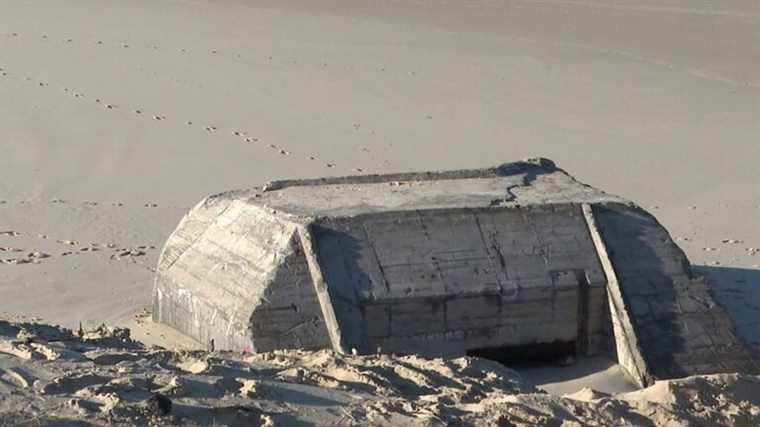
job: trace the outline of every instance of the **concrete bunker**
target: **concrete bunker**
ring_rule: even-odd
[[[712,300],[705,281],[693,276],[688,260],[657,220],[635,204],[578,182],[548,159],[534,159],[486,169],[346,177],[271,182],[259,188],[210,196],[189,212],[169,239],[159,260],[154,295],[154,318],[202,342],[215,342],[215,348],[258,352],[286,348],[332,348],[338,351],[416,353],[435,356],[480,355],[498,359],[514,354],[541,356],[557,353],[612,354],[635,382],[644,386],[655,379],[728,371],[757,372],[756,360],[734,334],[729,318]]]

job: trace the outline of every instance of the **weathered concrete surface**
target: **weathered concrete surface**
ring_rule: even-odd
[[[641,347],[626,305],[618,276],[598,224],[591,205],[585,203],[582,207],[589,231],[607,280],[607,293],[611,323],[618,363],[638,386],[643,387],[647,386],[651,381]]]
[[[213,339],[216,348],[263,350],[282,348],[323,348],[329,346],[319,305],[307,263],[302,251],[296,225],[269,214],[259,207],[237,200],[220,198],[205,200],[186,216],[167,244],[158,265],[153,309],[158,319],[203,342],[210,343]]]
[[[658,223],[629,202],[579,183],[548,160],[540,159],[480,170],[387,175],[272,182],[260,188],[208,197],[187,215],[167,243],[157,269],[154,318],[217,348],[258,351],[286,348],[333,348],[342,352],[414,352],[429,355],[462,355],[470,351],[564,343],[585,354],[614,351],[633,378],[642,386],[656,379],[696,373],[755,369],[754,360],[733,335],[726,315],[713,303],[705,287],[692,279],[687,260]]]
[[[593,207],[593,211],[616,272],[624,305],[627,311],[645,363],[642,367],[643,375],[651,384],[654,379],[683,377],[689,375],[719,372],[758,372],[760,365],[755,357],[734,333],[730,319],[726,312],[713,301],[705,278],[694,278],[688,259],[655,218],[640,208],[612,203]]]
[[[471,348],[577,341],[580,321],[587,323],[585,340],[597,351],[604,338],[606,325],[603,301],[605,281],[578,205],[549,205],[506,209],[463,209],[395,212],[316,221],[312,229],[318,245],[318,258],[333,297],[342,301],[335,313],[345,335],[352,337],[346,346],[371,351],[378,347],[393,352],[412,351],[425,354],[462,354]],[[584,284],[593,298],[591,316],[578,318],[580,283]]]

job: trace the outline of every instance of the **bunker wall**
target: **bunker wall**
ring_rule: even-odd
[[[205,344],[214,340],[216,348],[236,350],[257,350],[255,336],[251,335],[251,318],[264,305],[266,297],[272,297],[272,282],[289,279],[302,263],[294,262],[296,226],[269,214],[263,209],[238,200],[209,205],[202,203],[189,213],[167,242],[162,261],[157,272],[154,302],[154,318],[173,327]],[[271,317],[268,322],[256,322],[258,332],[270,337],[282,330],[293,327],[292,320],[299,321],[297,316],[287,320]],[[315,302],[313,294],[293,292],[290,303],[297,307],[305,305],[304,314],[308,317]],[[297,334],[290,333],[286,335],[285,345],[296,345]],[[268,307],[271,311],[282,307],[282,298],[273,298],[281,304]],[[282,291],[288,288],[274,286]],[[268,342],[264,340],[263,345],[267,349]],[[300,286],[301,290],[311,288]]]
[[[704,281],[693,278],[687,258],[655,218],[638,208],[615,204],[595,206],[593,210],[619,281],[625,309],[633,324],[631,332],[637,336],[646,364],[647,373],[657,379],[672,378],[705,373],[728,372],[757,372],[757,365],[753,357],[734,334],[730,318],[713,300]]]
[[[425,211],[370,215],[322,223],[313,228],[319,256],[341,329],[356,340],[346,347],[375,351],[378,347],[388,351],[461,355],[474,348],[560,342],[583,342],[583,351],[591,355],[605,349],[610,335],[604,276],[578,205],[557,205],[537,208],[470,210],[466,209]]]
[[[272,279],[264,294],[263,302],[254,311],[250,320],[250,331],[256,351],[262,352],[285,348],[316,349],[330,348],[331,345],[306,258],[298,234],[295,234],[291,243],[293,250],[278,266]]]

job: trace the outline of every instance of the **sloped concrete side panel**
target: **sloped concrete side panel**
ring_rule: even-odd
[[[583,342],[587,353],[597,352],[604,348],[609,332],[604,275],[597,259],[579,205],[559,205],[528,209],[463,209],[395,212],[321,221],[315,231],[317,250],[341,332],[352,348],[443,355],[460,355],[472,349],[560,342]],[[587,300],[580,304],[581,295]]]
[[[340,352],[353,352],[368,353],[372,351],[368,337],[366,320],[362,315],[362,310],[359,298],[359,288],[365,285],[361,271],[357,270],[355,262],[360,258],[360,243],[351,232],[351,221],[339,220],[329,222],[329,227],[324,224],[312,224],[308,231],[311,244],[312,274],[319,292],[324,316],[331,334],[333,348]]]
[[[173,327],[203,343],[214,340],[215,348],[237,350],[256,350],[255,336],[251,335],[251,321],[256,310],[264,304],[263,297],[272,296],[270,286],[285,274],[280,272],[281,265],[290,261],[285,270],[296,269],[293,240],[296,233],[296,226],[274,216],[262,209],[239,200],[222,200],[203,202],[190,212],[167,242],[157,272],[154,296],[154,319]],[[259,326],[255,331],[270,337],[275,334]],[[281,324],[269,322],[272,328],[280,328]]]
[[[607,247],[600,231],[591,205],[583,204],[582,209],[600,262],[607,278],[607,291],[610,315],[617,359],[620,366],[639,387],[645,387],[651,384],[654,380],[650,372],[637,337],[633,323],[629,315],[629,311],[624,300],[621,287]]]
[[[250,319],[250,329],[256,351],[261,352],[284,348],[317,350],[331,347],[331,342],[329,338],[307,260],[301,240],[301,233],[295,233],[289,243],[288,255],[280,262],[271,281],[264,292],[261,304],[256,307]]]
[[[712,299],[705,282],[693,278],[687,258],[656,219],[639,208],[617,204],[593,206],[593,211],[618,279],[624,303],[646,363],[648,372],[656,379],[674,378],[697,374],[723,372],[758,372],[757,364],[747,349],[735,335],[729,317]]]

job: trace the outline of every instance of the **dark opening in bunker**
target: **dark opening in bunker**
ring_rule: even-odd
[[[498,362],[509,367],[516,367],[520,366],[527,367],[539,365],[556,364],[563,364],[567,362],[571,356],[574,357],[576,353],[576,341],[555,341],[550,343],[541,343],[526,345],[494,347],[472,349],[467,351],[467,356],[484,358]]]

